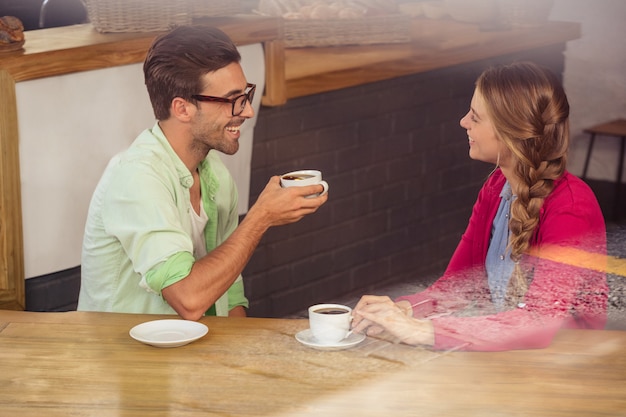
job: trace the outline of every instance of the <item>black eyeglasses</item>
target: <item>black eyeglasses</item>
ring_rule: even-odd
[[[232,103],[232,116],[237,116],[241,114],[244,110],[247,103],[252,103],[254,96],[256,88],[255,84],[248,83],[246,87],[250,89],[247,92],[232,99],[227,98],[210,96],[202,95],[192,95],[191,97],[199,101],[209,102]]]

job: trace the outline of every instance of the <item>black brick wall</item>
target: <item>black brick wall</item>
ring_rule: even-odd
[[[255,201],[270,176],[296,169],[320,169],[330,185],[330,199],[318,212],[295,224],[270,229],[243,273],[252,316],[283,316],[302,310],[312,303],[325,302],[350,293],[363,292],[388,284],[429,278],[443,271],[466,225],[478,190],[491,167],[469,159],[466,133],[458,124],[468,108],[477,76],[490,64],[530,58],[559,72],[563,71],[563,45],[552,47],[395,79],[293,100],[278,108],[262,108],[256,129],[252,163],[251,201]]]

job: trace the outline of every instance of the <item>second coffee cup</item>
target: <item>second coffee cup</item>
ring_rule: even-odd
[[[323,344],[333,344],[342,341],[349,334],[352,317],[352,309],[347,306],[339,304],[317,304],[308,308],[310,330],[316,340]]]

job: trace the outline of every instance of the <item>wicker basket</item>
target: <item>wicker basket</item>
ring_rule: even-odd
[[[147,32],[164,31],[176,26],[191,23],[191,14],[189,13],[188,0],[84,0],[90,21],[97,31],[102,32]]]
[[[189,4],[191,13],[193,18],[201,17],[222,16],[237,14],[243,12],[243,7],[240,0],[187,0]]]
[[[503,21],[509,24],[513,27],[536,27],[544,25],[548,20],[554,1],[552,0],[499,0],[500,16]]]
[[[320,20],[308,19],[304,20],[290,19],[284,19],[284,38],[285,46],[290,48],[301,47],[314,47],[348,45],[361,45],[391,43],[405,43],[410,41],[410,16],[398,14],[390,14],[356,19],[342,19]]]

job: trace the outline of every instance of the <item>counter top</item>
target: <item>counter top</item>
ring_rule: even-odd
[[[381,45],[285,49],[285,75],[287,99],[340,89],[358,85],[452,66],[524,50],[537,48],[565,42],[579,38],[581,34],[580,24],[569,22],[551,22],[538,28],[520,28],[496,31],[481,31],[478,25],[453,21],[448,19],[436,20],[417,18],[412,21],[412,41],[408,43]]]
[[[98,33],[90,23],[63,27],[26,31],[24,49],[19,51],[0,54],[0,68],[8,71],[16,82],[56,75],[142,62],[151,43],[159,33]],[[273,41],[280,38],[281,34],[277,19],[252,16],[205,18],[207,24],[212,24],[222,29],[239,45]]]

